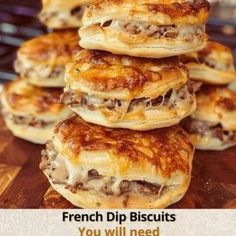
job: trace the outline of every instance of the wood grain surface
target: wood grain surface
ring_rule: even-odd
[[[41,158],[40,153],[43,146],[33,144],[14,137],[7,129],[0,116],[0,208],[76,208],[67,201],[50,187],[46,178],[39,169],[39,163]],[[169,207],[172,208],[236,208],[236,148],[232,148],[222,152],[197,152],[194,158],[191,184],[187,193],[181,201]]]

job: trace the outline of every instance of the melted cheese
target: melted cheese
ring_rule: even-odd
[[[197,41],[196,33],[203,34],[205,31],[205,25],[203,24],[201,25],[177,25],[177,33],[178,31],[177,39],[182,40],[193,41]],[[139,34],[145,35],[148,30],[149,27],[147,26],[161,27],[165,25],[152,25],[148,23],[144,22],[134,22],[126,21],[122,22],[118,20],[113,20],[110,26],[108,26],[110,29],[118,31],[126,31],[123,25],[133,24],[135,28],[139,27],[139,30],[142,32]],[[102,22],[101,25],[102,25],[106,22]],[[149,36],[154,38],[156,37],[154,36]]]
[[[120,179],[116,179],[114,183],[113,183],[111,187],[112,191],[114,194],[115,195],[119,195],[120,193],[120,183],[124,180]]]
[[[69,174],[68,182],[66,182],[70,185],[75,185],[78,180],[80,181],[78,182],[83,182],[83,183],[88,181],[88,170],[83,168],[84,167],[80,167],[79,164],[77,164],[70,162],[67,158],[61,157],[65,160],[65,164]]]
[[[76,186],[77,183],[83,183],[83,187],[96,192],[102,195],[106,194],[102,191],[104,187],[104,186],[108,185],[108,187],[112,192],[114,196],[119,196],[121,193],[120,184],[124,179],[120,178],[116,178],[109,176],[101,176],[98,178],[89,178],[88,173],[91,168],[87,169],[82,167],[78,164],[72,163],[71,161],[59,154],[55,156],[55,158],[51,163],[51,168],[55,169],[49,173],[52,179],[52,181],[58,181],[58,180],[64,183],[66,184],[64,185]],[[55,152],[50,153],[50,151],[48,151],[48,155],[55,155]]]
[[[152,106],[151,103],[151,98],[144,98],[145,100],[136,104],[133,109],[129,112],[128,109],[132,101],[133,100],[116,100],[111,100],[111,99],[106,102],[105,100],[92,95],[86,95],[85,98],[87,100],[87,104],[91,104],[92,105],[97,109],[101,109],[103,113],[109,120],[114,122],[115,121],[122,120],[128,113],[132,113],[132,112],[137,114],[138,111],[140,111],[140,115],[144,114],[145,110],[151,110],[160,111],[164,110],[168,111],[173,110],[172,108],[176,109],[177,106],[180,109],[185,109],[193,99],[193,96],[189,93],[188,88],[189,87],[185,86],[178,91],[177,92],[174,88],[167,104],[165,103],[166,99],[164,98],[165,94],[163,95],[163,99],[161,103],[157,106]],[[115,107],[111,111],[108,107],[110,103]],[[148,107],[145,105],[149,103],[150,104]]]
[[[178,31],[179,33],[177,39],[183,40],[194,41],[198,40],[195,34],[197,33],[198,32],[200,34],[201,33],[202,35],[204,31],[205,33],[205,25],[184,25],[182,26],[178,26]],[[197,31],[201,31],[202,32],[199,32]]]
[[[101,190],[106,183],[107,182],[111,179],[108,177],[104,177],[106,178],[97,179],[93,179],[87,182],[86,187],[89,187],[87,188],[92,189],[96,191],[97,192],[101,191]]]
[[[56,158],[54,162],[53,163],[53,167],[54,171],[53,169],[51,176],[57,180],[59,180],[63,182],[68,176],[67,168],[66,168],[64,164],[64,160],[60,158]]]

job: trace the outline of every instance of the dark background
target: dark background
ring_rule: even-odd
[[[41,7],[41,0],[0,0],[0,82],[13,79],[14,77],[13,63],[16,51],[23,41],[41,34],[47,31],[40,23],[35,16],[37,15]],[[211,16],[207,27],[207,31],[209,34],[211,39],[221,42],[229,46],[233,49],[235,55],[236,57],[236,5],[225,5],[213,4],[211,12]]]

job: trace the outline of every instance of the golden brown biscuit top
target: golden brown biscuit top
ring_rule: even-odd
[[[83,50],[68,67],[66,78],[67,76],[69,84],[78,81],[88,84],[93,89],[97,91],[110,91],[118,89],[128,89],[133,92],[142,90],[144,84],[148,82],[155,82],[157,83],[170,80],[174,79],[186,83],[187,77],[187,70],[181,65],[176,57],[165,59],[155,59],[135,58],[126,56],[114,55],[110,53],[102,51],[93,51]]]
[[[75,54],[76,55],[81,49],[78,43],[79,38],[76,31],[69,30],[67,31],[60,31],[51,33],[41,36],[35,38],[23,43],[18,53],[19,57],[23,56],[30,60],[38,61],[38,63],[53,64],[64,64],[69,62]]]
[[[129,12],[129,16],[133,17],[136,14],[148,14],[152,17],[160,13],[169,16],[172,20],[175,19],[185,18],[185,20],[187,22],[181,22],[186,24],[195,22],[199,21],[199,23],[203,23],[207,21],[210,8],[210,3],[206,0],[195,0],[191,1],[181,0],[155,0],[157,1],[151,0],[117,0],[99,0],[91,4],[85,14],[87,18],[91,17],[97,13],[98,15],[106,11],[107,8],[111,9],[113,13],[114,8],[120,8],[121,13],[123,11]],[[185,17],[189,17],[190,16],[194,18],[190,19]]]
[[[158,1],[153,3],[152,2],[154,1],[148,1],[152,3],[150,3],[145,3],[146,6],[149,12],[156,13],[160,12],[174,18],[181,17],[188,15],[192,15],[196,16],[199,14],[200,10],[205,10],[207,13],[210,9],[210,6],[208,2],[204,0],[195,0],[191,2],[192,1],[181,1],[183,2],[177,1],[168,1],[162,0],[164,1]]]
[[[194,148],[184,131],[178,126],[174,126],[170,128],[160,129],[145,132],[122,129],[112,129],[84,122],[79,117],[73,117],[58,124],[55,129],[56,136],[57,136],[63,145],[64,149],[69,150],[70,156],[73,157],[79,161],[79,154],[83,151],[108,151],[115,154],[113,159],[125,158],[131,163],[140,163],[140,165],[150,164],[152,166],[160,170],[164,176],[168,176],[178,170],[185,173],[189,173],[189,159],[193,153]]]
[[[235,113],[236,111],[236,94],[232,91],[225,87],[211,86],[207,86],[203,88],[202,88],[198,94],[197,95],[197,102],[198,106],[197,111],[199,113],[204,112],[202,113],[209,112],[209,116],[211,112],[215,112],[219,114],[219,120],[221,117],[220,113]]]
[[[3,91],[3,95],[6,99],[9,106],[14,110],[18,112],[32,113],[39,114],[47,113],[49,112],[54,114],[60,112],[65,106],[59,103],[60,94],[64,93],[62,89],[54,88],[42,88],[31,85],[27,83],[26,79],[22,78],[17,78],[16,80],[6,84]]]

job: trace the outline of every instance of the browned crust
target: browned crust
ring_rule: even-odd
[[[64,108],[64,105],[59,103],[60,96],[63,92],[63,90],[58,88],[42,88],[34,86],[28,84],[19,92],[17,88],[18,86],[20,87],[23,85],[20,85],[23,80],[24,83],[25,79],[21,78],[17,78],[16,80],[8,83],[4,86],[4,94],[9,105],[13,109],[20,112],[21,111],[31,112],[33,110],[39,114],[49,112],[56,113],[60,111]]]
[[[195,0],[192,2],[182,1],[180,4],[179,1],[171,0],[170,1],[164,0],[155,1],[145,0],[138,1],[130,0],[99,0],[92,4],[91,6],[88,13],[88,17],[90,17],[97,11],[101,11],[105,8],[107,7],[111,7],[113,5],[122,6],[126,4],[132,4],[135,6],[140,5],[138,6],[142,7],[145,12],[154,14],[161,13],[162,13],[171,17],[172,18],[179,18],[187,16],[192,16],[202,18],[205,12],[206,16],[204,17],[207,19],[209,10],[210,12],[210,5],[208,1],[206,0]]]
[[[218,102],[219,106],[228,111],[232,111],[236,110],[236,101],[234,100],[229,99],[231,98],[221,98]]]
[[[127,158],[130,162],[139,162],[145,164],[149,163],[154,167],[160,169],[164,176],[168,176],[172,173],[178,170],[187,174],[189,173],[189,159],[193,153],[194,149],[185,132],[178,126],[174,126],[170,128],[160,129],[144,132],[127,130],[125,129],[110,129],[87,123],[77,117],[73,117],[58,124],[55,129],[55,132],[63,144],[65,149],[69,150],[73,157],[78,158],[81,151],[107,151],[115,153],[115,158],[123,157]],[[148,150],[149,153],[152,153],[152,157],[145,154],[142,150]]]
[[[210,8],[210,4],[205,0],[194,0],[193,3],[188,2],[182,3],[177,3],[167,4],[159,3],[161,4],[151,3],[146,3],[147,10],[153,13],[157,13],[159,12],[170,16],[171,17],[175,18],[182,17],[188,15],[190,15],[197,16],[201,10],[202,11],[209,12]]]
[[[40,63],[49,63],[49,64],[57,62],[57,64],[64,64],[71,60],[73,56],[77,54],[81,49],[78,44],[79,38],[76,30],[68,30],[66,31],[59,31],[40,36],[30,40],[22,44],[21,48],[19,50],[19,55],[21,56],[27,57],[27,59],[36,61]]]
[[[236,110],[236,93],[235,93],[227,88],[218,86],[206,86],[197,94],[197,98],[199,109],[203,106],[205,107],[204,101],[210,101],[211,104],[214,104],[214,109],[219,108],[226,112],[235,112]]]
[[[93,51],[83,50],[75,60],[68,71],[67,77],[72,79],[73,81],[77,81],[82,80],[87,82],[91,87],[101,91],[112,90],[120,88],[124,89],[126,88],[132,91],[138,90],[142,89],[144,84],[147,82],[155,82],[167,79],[174,74],[177,79],[183,77],[183,72],[186,76],[187,70],[181,65],[176,57],[165,59],[155,59],[135,58],[126,56],[114,55],[110,53],[102,51]],[[81,69],[86,64],[88,64],[90,68],[85,70]],[[153,70],[153,67],[158,67],[162,68],[158,72]]]

